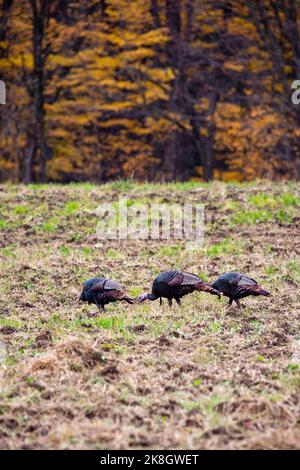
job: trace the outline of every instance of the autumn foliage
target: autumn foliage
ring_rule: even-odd
[[[291,102],[291,82],[300,78],[299,3],[295,0],[224,1],[212,0],[65,0],[0,0],[0,77],[7,85],[7,104],[0,107],[0,180],[32,182],[39,181],[105,181],[117,178],[133,178],[141,180],[225,179],[249,180],[257,177],[300,178],[299,108]]]

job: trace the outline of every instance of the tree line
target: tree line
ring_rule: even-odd
[[[0,179],[26,183],[52,181],[91,181],[101,182],[117,178],[133,177],[139,180],[233,179],[248,180],[259,177],[300,179],[299,107],[291,101],[293,80],[300,79],[300,43],[299,38],[300,4],[299,0],[133,0],[0,0],[0,79],[6,83],[7,103],[0,106]]]

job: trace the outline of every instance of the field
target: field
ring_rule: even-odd
[[[0,388],[0,449],[102,449],[153,448],[290,449],[300,448],[300,335],[299,331],[300,285],[300,184],[259,182],[249,184],[195,183],[160,185],[148,184],[140,185],[122,181],[102,186],[84,185],[36,185],[22,186],[6,185],[0,187]],[[151,281],[158,272],[169,268],[180,268],[200,275],[209,282],[226,270],[240,270],[252,276],[273,294],[271,298],[260,297],[243,299],[244,309],[226,312],[227,300],[202,293],[193,293],[183,299],[181,309],[175,304],[171,311],[166,302],[161,308],[158,301],[134,306],[121,303],[109,305],[102,316],[90,316],[97,308],[77,302],[83,280],[96,275],[105,275],[121,282],[134,297],[150,289]],[[97,208],[100,204],[116,202],[120,195],[128,197],[128,204],[157,202],[170,203],[196,202],[205,204],[205,242],[203,248],[191,252],[182,241],[101,241],[96,237]]]

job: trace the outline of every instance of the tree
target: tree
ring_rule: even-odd
[[[295,79],[300,77],[300,57],[299,2],[295,0],[283,0],[279,2],[271,0],[260,0],[256,2],[250,0],[246,0],[248,11],[248,17],[254,26],[261,46],[267,53],[269,62],[268,74],[265,80],[265,85],[269,94],[269,104],[285,117],[285,135],[278,142],[276,153],[280,155],[283,166],[289,166],[294,177],[300,179],[300,155],[299,132],[300,116],[297,107],[291,102],[291,84]]]
[[[1,110],[0,149],[0,179],[20,181],[74,181],[90,180],[101,182],[116,178],[133,177],[140,180],[231,179],[247,179],[270,176],[274,178],[300,177],[299,116],[297,107],[291,103],[291,82],[299,76],[299,3],[295,0],[222,1],[218,0],[88,0],[77,1],[46,0],[1,0],[0,5],[0,67],[3,79],[7,81],[10,99]]]

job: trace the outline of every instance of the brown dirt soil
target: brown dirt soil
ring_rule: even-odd
[[[0,290],[0,449],[125,449],[129,448],[206,449],[300,449],[300,335],[299,331],[300,295],[300,232],[299,228],[300,184],[262,182],[238,185],[217,182],[210,184],[137,185],[122,182],[113,185],[27,186],[0,186],[0,259],[1,267]],[[97,308],[77,302],[83,280],[96,275],[105,275],[121,283],[133,297],[150,290],[152,280],[158,271],[180,267],[212,281],[219,273],[237,269],[256,278],[273,296],[243,299],[244,310],[226,313],[226,301],[204,293],[194,293],[182,299],[182,309],[175,304],[171,311],[165,302],[161,308],[158,302],[132,306],[125,303],[111,304],[103,316],[90,316]],[[203,248],[190,251],[181,240],[163,241],[140,240],[100,241],[96,234],[98,204],[117,201],[120,194],[131,202],[196,203],[205,204],[205,242]]]

